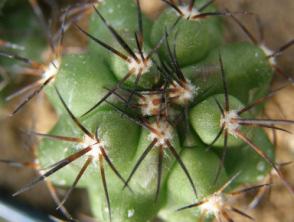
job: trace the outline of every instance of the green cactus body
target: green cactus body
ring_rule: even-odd
[[[209,52],[211,50],[219,45],[222,41],[222,26],[220,21],[216,18],[208,18],[193,20],[187,20],[184,16],[179,23],[176,29],[170,33],[171,42],[176,44],[176,52],[177,58],[181,66],[185,66],[189,65],[194,64],[204,58]],[[161,39],[164,34],[166,28],[167,30],[172,26],[179,16],[178,12],[171,8],[167,8],[169,9],[164,10],[160,16],[155,22],[152,29],[151,38],[153,44],[155,44]],[[168,58],[167,52],[163,48],[160,52],[162,57]],[[204,10],[206,11],[214,11],[214,7],[210,6]],[[202,6],[206,1],[198,1],[197,5]],[[181,6],[184,8],[187,6]],[[186,9],[182,10],[186,12]]]
[[[4,0],[5,1],[1,1],[0,6],[0,10],[2,10],[2,9],[4,6],[6,1]],[[1,12],[2,11],[0,11],[0,12]]]
[[[215,99],[217,99],[222,105],[224,101],[224,95],[220,94],[208,98],[199,104],[192,108],[190,114],[190,118],[191,124],[193,128],[200,137],[205,144],[210,144],[216,137],[221,128],[221,113],[216,104]],[[238,100],[233,97],[230,97],[231,105],[233,109],[237,110],[243,107],[243,106]],[[239,146],[243,143],[233,136],[229,136],[229,147]],[[224,140],[222,135],[219,140],[213,145],[216,147],[223,147]]]
[[[137,7],[134,1],[130,0],[121,1],[119,2],[115,0],[111,0],[107,1],[104,1],[100,4],[97,7],[107,22],[112,25],[115,30],[121,35],[125,37],[124,39],[130,44],[131,41],[134,45],[134,34],[138,28],[137,11]],[[93,13],[90,18],[89,29],[89,33],[96,37],[100,39],[117,49],[121,51],[123,49],[118,46],[116,41],[111,33],[96,13]],[[90,52],[100,57],[102,56],[108,63],[114,55],[110,53],[103,48],[99,46],[95,43],[90,41],[89,46]],[[149,35],[151,27],[151,22],[144,15],[143,20],[144,40],[149,46]],[[118,75],[121,75],[121,72],[118,72]]]
[[[235,179],[234,184],[236,186],[242,184],[253,184],[262,181],[267,174],[272,170],[271,166],[263,159],[261,159],[248,145],[244,145],[241,147],[234,147],[228,151],[228,155],[227,156],[228,160],[225,167],[227,171],[228,175],[232,176],[238,172],[240,172],[240,176]],[[251,133],[252,141],[272,159],[276,158],[275,157],[273,144],[269,140],[265,132],[261,129],[253,129]]]
[[[110,59],[110,66],[118,80],[122,80],[128,73],[133,68],[137,70],[136,73],[139,73],[140,65],[138,67],[138,65],[134,59],[131,59],[131,63],[128,63],[120,58],[116,56],[112,56]],[[159,78],[157,74],[157,71],[152,61],[148,61],[146,65],[147,66],[142,66],[142,70],[140,79],[137,85],[140,87],[145,88],[150,88],[154,85],[159,81]],[[135,87],[134,86],[134,84],[138,75],[133,75],[126,81],[126,85]],[[145,57],[151,50],[152,49],[145,44],[144,47]],[[140,56],[136,49],[136,47],[132,44],[137,56],[140,58]],[[129,36],[129,38],[134,38]]]
[[[271,168],[265,160],[260,159],[260,157],[239,139],[233,135],[229,135],[228,140],[228,145],[229,149],[228,154],[228,159],[226,168],[229,175],[232,176],[239,171],[241,175],[235,181],[236,184],[250,184],[263,179],[263,176],[267,174]],[[221,128],[221,114],[217,107],[215,100],[216,99],[222,104],[224,101],[224,95],[217,95],[209,98],[192,108],[190,114],[191,123],[193,128],[197,133],[205,144],[210,144],[216,137]],[[270,158],[274,159],[273,146],[262,129],[252,129],[240,128],[243,133],[249,134],[252,141],[266,153]],[[230,105],[233,110],[238,110],[244,107],[240,102],[230,95]],[[216,148],[223,148],[224,144],[224,139],[222,135],[213,145]],[[245,114],[245,118],[250,118],[250,114]],[[214,110],[213,112],[209,112],[208,110]],[[213,109],[212,106],[216,106]],[[221,153],[218,150],[217,153]],[[242,155],[239,155],[241,151]],[[246,164],[249,167],[245,167]]]
[[[25,50],[18,50],[22,56],[41,62],[41,58],[40,54],[45,50],[46,44],[45,36],[39,34],[42,30],[32,10],[28,4],[21,3],[20,7],[19,3],[11,3],[11,6],[7,3],[3,9],[3,12],[0,16],[6,19],[1,19],[0,25],[0,29],[3,33],[0,39],[8,41],[19,46]],[[7,64],[7,66],[12,65],[13,61],[6,59],[5,60],[1,58],[1,65]]]
[[[211,51],[207,58],[195,65],[188,66],[183,69],[184,74],[194,83],[197,84],[202,92],[208,91],[205,96],[223,92],[223,87],[220,78],[220,69],[218,59],[219,52],[222,55],[224,63],[224,68],[226,73],[230,94],[234,96],[244,103],[250,102],[266,93],[272,78],[273,72],[272,67],[271,67],[265,54],[260,48],[249,43],[236,43],[225,45]],[[198,100],[202,100],[201,96]]]
[[[94,132],[97,128],[99,136],[107,145],[107,149],[111,157],[118,167],[127,170],[130,166],[128,167],[135,154],[138,141],[138,136],[140,133],[139,127],[133,123],[121,118],[119,114],[106,107],[106,108],[99,111],[85,119],[83,123],[88,129]],[[79,144],[66,144],[46,139],[41,145],[39,157],[42,165],[47,166],[52,164],[61,158],[64,158],[70,154],[82,148],[83,146]],[[74,137],[78,137],[83,139],[85,135],[76,128],[68,116],[63,115],[58,123],[52,131],[51,134],[56,135],[61,135]],[[52,175],[53,182],[61,185],[65,183],[68,187],[72,182],[70,179],[74,178],[77,167],[81,165],[81,162],[72,166],[68,166],[63,173]],[[86,185],[88,181],[92,181],[91,176],[84,180]],[[49,159],[47,155],[52,152],[55,153]],[[129,131],[123,131],[126,127]],[[66,153],[64,147],[68,147]],[[66,131],[66,135],[62,133]],[[91,175],[92,175],[94,170],[92,170]],[[71,176],[65,176],[69,174]]]
[[[46,43],[46,37],[42,33],[42,29],[33,12],[33,11],[28,2],[22,1],[1,1],[0,8],[0,30],[1,34],[0,41],[0,47],[1,53],[7,53],[11,55],[17,55],[21,57],[30,59],[30,60],[42,63],[44,59],[44,51],[49,49]],[[15,85],[19,84],[23,80],[28,78],[24,75],[19,75],[27,64],[22,61],[16,61],[9,58],[0,56],[0,88],[3,98],[10,96],[12,92],[15,92]]]
[[[185,149],[181,154],[182,159],[187,163],[187,167],[191,173],[195,181],[196,186],[198,193],[198,199],[200,200],[204,197],[212,193],[218,189],[227,179],[225,171],[223,170],[216,185],[213,182],[215,178],[215,169],[217,169],[218,159],[217,155],[212,152],[206,152],[205,147],[201,146],[196,147],[190,148]],[[167,184],[168,195],[166,205],[162,209],[159,214],[160,216],[168,221],[177,221],[177,219],[181,219],[181,221],[195,221],[195,219],[200,218],[200,213],[198,209],[193,209],[186,211],[180,212],[176,212],[177,209],[194,201],[197,200],[197,198],[195,197],[191,199],[189,187],[185,186],[183,183],[185,180],[178,165],[175,165]],[[200,172],[199,168],[203,169]],[[210,165],[213,164],[214,166]]]
[[[222,57],[231,110],[239,110],[266,94],[273,72],[264,53],[260,48],[248,43],[234,43],[220,46],[223,40],[221,19],[212,17],[190,20],[184,16],[174,28],[170,29],[178,16],[174,9],[168,8],[153,22],[143,16],[144,43],[143,50],[147,55],[160,40],[164,40],[165,30],[169,37],[161,44],[159,55],[154,54],[144,67],[140,66],[138,72],[133,71],[128,79],[121,82],[132,68],[129,62],[130,56],[95,12],[90,17],[89,31],[80,30],[97,38],[125,55],[127,60],[102,47],[90,38],[87,51],[82,54],[66,55],[61,58],[61,66],[53,82],[46,87],[45,91],[52,104],[59,114],[58,122],[49,134],[79,138],[79,142],[64,142],[43,138],[38,154],[39,161],[43,167],[49,166],[89,146],[90,151],[50,176],[55,185],[71,186],[87,158],[91,157],[93,161],[83,175],[77,186],[87,189],[93,213],[98,220],[105,221],[110,219],[110,210],[113,222],[141,222],[149,221],[158,216],[167,221],[182,221],[187,222],[200,220],[201,208],[178,212],[174,210],[193,202],[199,201],[215,192],[236,174],[240,174],[232,183],[231,189],[237,185],[249,185],[258,182],[268,174],[271,169],[270,164],[238,138],[229,134],[227,155],[216,182],[214,183],[224,148],[224,136],[220,136],[210,148],[206,150],[221,129],[221,124],[224,117],[215,100],[224,107],[225,101],[225,91],[219,55]],[[97,10],[129,46],[140,60],[141,56],[133,34],[138,31],[137,6],[132,0],[106,0],[97,6]],[[246,129],[240,126],[240,132],[245,134],[274,161],[273,146],[262,129]],[[109,158],[129,186],[122,190],[124,184],[105,159],[100,159],[102,145]],[[107,205],[105,188],[100,174],[101,168],[101,161],[103,161],[111,208]],[[87,136],[75,122],[74,117],[89,131],[97,137],[89,142]],[[253,109],[253,113],[243,113],[241,117],[252,118],[257,109]],[[211,12],[215,10],[213,6],[209,6],[203,12]],[[139,160],[148,147],[148,153],[141,162]],[[197,1],[197,8],[201,7],[205,1]],[[143,76],[136,85],[138,74]],[[100,101],[104,101],[99,106],[91,110]],[[161,171],[161,184],[157,181]],[[134,171],[134,166],[139,163],[138,168]],[[172,50],[167,50],[168,42]],[[112,90],[111,95],[102,100]],[[207,222],[213,218],[208,215]],[[197,196],[193,192],[196,187]],[[195,7],[192,12],[198,12]]]
[[[55,85],[63,92],[63,96],[67,102],[69,107],[75,115],[80,116],[93,106],[96,102],[98,98],[98,100],[107,92],[106,87],[110,88],[116,81],[115,77],[106,65],[101,61],[90,55],[86,53],[86,54],[71,55],[67,55],[62,58],[62,64],[59,71],[56,76]],[[62,106],[55,92],[53,87],[48,87],[46,90],[48,96],[51,102],[62,109]],[[83,75],[79,75],[79,73],[83,73]]]

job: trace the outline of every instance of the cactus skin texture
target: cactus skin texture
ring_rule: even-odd
[[[222,21],[224,14],[220,16],[206,16],[195,19],[187,18],[185,13],[175,26],[176,20],[182,15],[171,7],[167,7],[154,22],[142,15],[142,34],[138,26],[138,7],[133,0],[106,0],[96,5],[97,14],[94,9],[89,20],[89,30],[79,29],[85,34],[91,35],[87,50],[79,54],[70,54],[62,56],[61,65],[54,81],[45,88],[45,93],[59,115],[59,121],[48,134],[79,138],[84,141],[80,144],[43,138],[38,151],[38,159],[42,166],[47,167],[85,148],[85,133],[77,125],[69,114],[75,116],[82,125],[102,142],[108,157],[129,186],[122,191],[124,185],[104,158],[104,170],[110,207],[106,199],[105,188],[100,172],[102,160],[94,153],[82,156],[50,176],[51,181],[56,185],[71,187],[87,158],[95,158],[75,186],[87,189],[93,215],[100,221],[125,222],[144,222],[159,217],[168,222],[179,221],[184,222],[201,221],[201,208],[194,208],[177,212],[176,210],[190,203],[200,201],[218,191],[227,181],[236,176],[229,186],[229,191],[241,185],[252,186],[262,181],[272,169],[272,165],[237,136],[229,133],[226,141],[224,133],[211,145],[221,129],[222,113],[218,104],[225,108],[227,92],[231,110],[239,110],[267,94],[273,74],[273,70],[266,55],[259,47],[247,42],[224,43]],[[274,162],[274,146],[262,128],[239,127],[240,132],[244,134]],[[114,29],[140,61],[141,56],[137,46],[144,35],[142,50],[145,58],[161,41],[160,47],[143,66],[139,66],[140,74],[136,73],[136,61],[105,23],[103,19]],[[154,103],[155,114],[146,112],[146,106],[133,107],[134,103],[140,105],[140,97],[145,102],[153,95],[163,101],[159,107]],[[216,12],[216,8],[211,4],[200,12],[199,8],[207,2],[200,0],[194,5],[195,14]],[[240,116],[249,119],[257,115],[263,109],[259,105]],[[142,154],[151,143],[153,146],[132,176],[131,172]],[[98,39],[125,55],[125,59],[98,44],[94,39]],[[98,106],[91,110],[114,87],[112,94]],[[133,68],[133,72],[128,79],[122,82],[127,74]],[[204,221],[211,221],[214,215],[208,214]],[[220,163],[225,149],[226,155],[222,167]],[[152,129],[159,130],[159,135],[153,133]],[[138,44],[133,33],[137,33]]]
[[[179,137],[176,128],[173,129],[171,142],[185,164],[195,184],[199,200],[213,193],[237,172],[241,172],[234,184],[255,184],[268,174],[271,168],[265,161],[241,141],[229,135],[228,152],[225,164],[216,184],[213,182],[220,159],[218,150],[223,149],[223,138],[220,138],[209,152],[205,151],[206,147],[215,137],[220,128],[221,114],[214,100],[215,96],[223,104],[224,93],[218,61],[218,51],[222,55],[229,89],[231,106],[237,109],[243,107],[255,98],[265,94],[273,74],[265,56],[259,48],[249,43],[234,43],[221,46],[222,38],[221,19],[213,17],[197,21],[189,21],[182,19],[170,35],[168,39],[172,44],[176,44],[176,56],[184,74],[199,91],[188,105],[189,116],[188,121],[192,131],[201,139],[190,147],[183,146],[184,136]],[[176,209],[197,199],[193,195],[193,191],[184,173],[169,151],[165,148],[163,157],[160,194],[156,202],[155,197],[158,171],[157,167],[159,148],[155,147],[141,164],[130,183],[133,193],[128,190],[121,191],[122,184],[106,164],[107,185],[111,204],[112,221],[147,221],[159,215],[169,221],[196,221],[200,214],[197,209],[176,213]],[[127,65],[122,59],[106,50],[91,40],[88,52],[80,55],[68,55],[64,57],[54,85],[58,88],[69,108],[76,116],[80,116],[88,110],[108,92],[104,87],[111,88],[127,71]],[[94,133],[98,129],[99,138],[104,141],[109,156],[123,177],[127,178],[139,157],[150,143],[149,132],[123,116],[112,107],[104,103],[89,114],[81,118],[81,122]],[[123,1],[107,0],[96,8],[132,48],[136,48],[133,34],[137,29],[137,8],[133,1]],[[93,164],[84,174],[78,186],[88,188],[93,213],[101,221],[108,221],[108,211],[97,163]],[[177,18],[177,13],[169,7],[153,23],[143,16],[144,50],[149,51],[164,35],[165,27],[169,27]],[[43,166],[48,166],[76,151],[78,146],[44,139],[39,148],[39,159]],[[59,121],[50,134],[79,137],[83,136],[69,118],[51,85],[46,91],[49,98],[60,113]],[[89,33],[121,51],[121,47],[95,12],[94,12],[91,16]],[[76,161],[50,177],[55,184],[71,186],[83,161]],[[253,141],[273,158],[273,148],[263,130],[248,130]],[[196,75],[198,67],[216,67],[210,76]],[[163,43],[159,51],[162,61],[169,61],[169,54]],[[139,87],[149,88],[156,83],[156,78],[147,80],[143,79]],[[145,75],[154,76],[160,75],[153,66]],[[114,95],[109,100],[123,108],[124,106]],[[266,166],[262,172],[257,172],[256,167],[259,163]],[[134,88],[134,78],[125,83],[127,87]],[[183,110],[182,106],[172,106],[168,109]],[[235,154],[241,151],[242,155]]]

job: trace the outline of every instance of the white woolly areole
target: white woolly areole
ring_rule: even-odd
[[[85,135],[84,138],[83,143],[83,147],[90,147],[91,149],[86,155],[90,156],[97,160],[98,160],[100,155],[102,155],[101,151],[102,150],[100,149],[105,147],[105,143],[104,142],[100,140],[99,143],[97,140],[93,139],[87,135]]]
[[[130,209],[127,211],[128,217],[129,218],[133,217],[135,213],[135,209]]]
[[[238,130],[240,126],[236,119],[240,118],[239,117],[236,110],[231,110],[231,111],[224,113],[224,117],[221,118],[220,123],[221,127],[224,123],[225,130],[226,128],[230,134],[234,136],[236,136],[236,130]]]
[[[220,212],[224,207],[226,202],[226,198],[224,194],[215,194],[211,196],[210,196],[205,203],[200,206],[201,211],[206,212],[209,214],[216,215],[218,215]]]
[[[195,16],[199,15],[200,13],[197,9],[193,7],[192,10],[189,10],[189,6],[188,5],[185,5],[177,7],[179,8],[183,15],[180,15],[177,11],[177,15],[180,16],[181,16],[188,20],[192,20],[192,17]]]
[[[143,96],[139,98],[139,102],[141,109],[141,113],[145,116],[153,116],[158,114],[160,110],[160,107],[161,95],[155,94],[151,95],[143,95]]]
[[[142,75],[148,72],[149,72],[150,69],[152,65],[152,61],[150,59],[146,59],[147,55],[148,54],[143,53],[144,60],[142,60],[140,53],[135,53],[137,60],[130,56],[128,59],[129,59],[128,66],[129,71],[133,70],[132,74],[136,76],[138,76],[140,74]]]
[[[262,44],[259,46],[265,54],[266,56],[270,56],[275,52],[273,51],[263,44]],[[272,65],[276,65],[277,64],[276,59],[275,57],[270,57],[269,59],[269,63]]]
[[[152,141],[155,139],[157,139],[157,141],[155,145],[156,147],[160,146],[167,147],[166,142],[167,141],[171,141],[173,138],[173,130],[171,126],[167,121],[160,120],[151,124],[151,127],[157,131],[156,133],[151,131],[149,135],[148,136],[148,140]]]
[[[176,81],[173,81],[173,82],[169,87],[170,92],[169,95],[173,102],[180,105],[184,105],[188,103],[190,101],[192,101],[197,94],[200,88],[195,86],[188,80],[187,79],[185,84],[184,82],[184,86],[179,85]]]
[[[56,75],[58,72],[61,64],[59,60],[57,59],[56,59],[49,63],[49,64],[46,68],[44,72],[42,73],[42,77],[47,80],[47,79],[51,78],[51,77]]]

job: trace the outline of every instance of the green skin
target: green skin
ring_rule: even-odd
[[[214,98],[218,100],[220,104],[224,104],[224,95],[217,95],[208,98],[199,104],[190,109],[190,118],[191,124],[193,128],[197,133],[202,141],[206,144],[210,144],[216,137],[221,128],[220,127],[221,113]],[[230,104],[230,109],[237,110],[243,107],[243,106],[238,100],[231,96],[229,96]],[[243,143],[238,139],[233,136],[229,135],[229,141],[228,145],[231,147],[239,146]],[[218,147],[222,148],[224,143],[224,137],[222,136],[214,143],[214,147]],[[208,110],[213,110],[212,112],[208,112]]]
[[[235,184],[251,184],[264,178],[263,175],[267,174],[271,168],[267,162],[251,149],[249,145],[245,145],[241,140],[229,134],[228,139],[228,153],[226,159],[226,168],[228,175],[232,176],[240,171],[240,175],[234,181]],[[216,104],[215,99],[216,99],[222,104],[224,104],[224,94],[220,94],[207,98],[206,100],[193,107],[190,112],[190,120],[193,128],[205,144],[210,144],[216,137],[221,128],[220,124],[221,114]],[[274,159],[274,148],[263,130],[257,128],[241,127],[240,130],[243,134],[247,135],[252,141],[272,159]],[[224,140],[223,134],[214,144],[213,147],[216,153],[220,156],[222,155]],[[229,96],[230,106],[230,110],[237,110],[243,107],[242,103],[232,96]],[[244,113],[240,117],[248,118],[253,117],[248,113]],[[243,155],[239,155],[241,151]]]
[[[138,30],[137,13],[137,7],[134,0],[129,0],[122,1],[112,0],[107,0],[109,1],[104,1],[97,7],[99,11],[112,27],[119,33],[122,31],[133,33]],[[103,23],[96,13],[93,13],[91,16],[89,26],[89,32],[95,36],[99,37],[101,39],[111,42],[111,38],[109,39],[110,36],[112,36],[110,32]],[[149,36],[151,25],[151,21],[148,20],[146,16],[143,15],[143,29],[146,34],[146,38],[148,44],[149,42]],[[94,49],[95,50],[98,48]]]
[[[193,71],[188,72],[189,66],[183,70],[188,78],[203,91],[210,89],[208,94],[195,97],[189,108],[189,122],[191,126],[191,132],[188,140],[176,132],[180,129],[174,129],[172,143],[186,165],[198,192],[198,201],[215,192],[232,176],[240,172],[233,185],[255,184],[268,174],[270,167],[264,160],[236,138],[229,137],[229,147],[225,165],[216,184],[213,183],[223,149],[223,138],[220,138],[212,149],[206,151],[207,146],[213,139],[220,128],[220,113],[212,96],[216,97],[223,105],[223,89],[218,68],[206,82],[193,77]],[[199,209],[193,209],[181,212],[174,212],[179,208],[197,201],[192,189],[185,174],[168,149],[164,149],[162,180],[159,199],[155,203],[155,195],[157,179],[157,169],[158,147],[154,147],[140,166],[130,182],[133,193],[126,189],[122,191],[123,184],[113,173],[105,161],[105,170],[112,211],[112,222],[119,222],[123,221],[130,222],[147,221],[159,216],[168,221],[196,221],[199,216]],[[83,134],[69,117],[53,89],[53,85],[57,86],[62,96],[72,112],[78,117],[84,113],[105,95],[106,91],[104,87],[113,87],[118,80],[117,75],[113,74],[112,57],[102,57],[107,55],[93,49],[81,55],[68,55],[63,58],[61,68],[54,83],[47,87],[46,92],[50,100],[61,116],[59,121],[50,134],[66,136],[76,136],[82,138]],[[98,128],[99,139],[106,142],[106,148],[108,155],[122,176],[126,179],[140,156],[151,142],[148,137],[149,131],[140,127],[128,119],[123,117],[111,107],[103,104],[90,114],[81,118],[81,122],[94,134]],[[237,108],[244,107],[252,98],[251,91],[254,90],[256,95],[264,93],[271,79],[270,65],[265,60],[265,56],[256,47],[246,43],[238,43],[220,47],[224,63],[230,96],[230,108]],[[87,189],[93,213],[98,220],[107,221],[108,217],[107,206],[100,175],[98,163],[90,166],[83,176],[78,186]],[[48,166],[78,151],[79,145],[44,139],[40,145],[39,158],[42,166]],[[218,65],[218,50],[211,51],[211,45],[201,44],[201,48],[182,49],[197,61],[187,61],[187,57],[178,55],[181,64],[191,64],[195,67],[205,65]],[[114,4],[115,0],[111,0],[101,6],[101,12],[115,28],[121,30],[128,26],[135,30],[135,8],[131,7],[128,11],[114,9],[113,17],[107,14],[107,4]],[[56,185],[71,186],[86,157],[82,157],[50,177]],[[254,132],[243,130],[256,144],[273,158],[273,147],[263,130],[257,128]],[[219,22],[214,18],[191,26],[200,26],[204,29],[216,28],[216,35],[220,36]],[[92,15],[90,30],[101,22],[97,15]],[[152,32],[154,36],[155,29],[168,13],[165,11],[155,23]],[[197,41],[213,35],[204,32],[200,32]],[[181,41],[187,41],[178,37],[177,48],[183,47]],[[115,67],[117,73],[125,69],[123,65]],[[98,27],[105,30],[98,35],[109,36],[102,25]],[[208,53],[208,57],[200,62],[196,63]],[[252,58],[252,54],[258,53],[257,58]],[[186,30],[186,25],[182,25],[178,27]],[[245,155],[236,155],[241,151]],[[120,1],[123,7],[127,7],[124,3]],[[147,32],[147,40],[151,33]],[[99,56],[93,56],[93,51]],[[216,83],[211,86],[210,81]],[[120,26],[119,20],[123,21]],[[114,103],[118,102],[111,98]],[[199,56],[193,55],[197,52]],[[256,70],[260,71],[258,76]],[[181,21],[188,24],[188,21]],[[218,42],[212,45],[216,46]]]
[[[13,4],[9,7],[4,7],[2,15],[0,15],[0,29],[3,33],[3,36],[1,33],[1,39],[7,40],[25,48],[25,50],[19,51],[13,51],[16,53],[28,58],[41,62],[41,58],[40,53],[45,49],[46,45],[46,40],[45,35],[39,34],[44,32],[41,28],[39,23],[30,5],[26,2],[20,6],[19,2],[17,7]],[[10,60],[1,58],[1,65],[7,64],[8,65],[15,64],[15,61]],[[8,6],[11,4],[7,4]]]
[[[115,75],[118,80],[120,80],[124,78],[130,70],[129,71],[128,63],[119,57],[115,55],[111,55],[110,57],[109,55],[109,65],[111,69]],[[158,73],[155,66],[151,65],[149,72],[143,73],[142,74],[138,83],[138,87],[145,88],[149,89],[159,81]],[[130,45],[133,50],[134,51],[138,53],[137,47],[135,41],[134,43],[133,35],[130,33],[126,33],[122,36],[127,36],[123,39],[128,39],[132,38],[133,41],[129,41]],[[136,81],[136,77],[137,76],[133,75],[126,81],[125,80],[125,84],[129,86],[134,87],[134,82]],[[151,51],[151,48],[146,44],[145,43],[143,51],[147,54]],[[112,44],[118,48],[119,48],[118,43],[116,42]]]
[[[170,34],[169,40],[171,45],[176,44],[176,54],[178,61],[181,66],[185,66],[193,64],[203,59],[209,52],[211,50],[219,45],[223,41],[222,26],[219,19],[213,18],[207,18],[199,20],[193,21],[189,21],[182,19],[179,23],[176,30],[175,28]],[[165,28],[169,29],[174,23],[177,20],[178,16],[174,9],[168,8],[163,11],[158,19],[154,23],[152,28],[151,39],[153,46],[161,39],[165,32]],[[169,58],[165,47],[162,47],[160,52],[161,58]],[[215,11],[215,7],[210,6],[203,12],[210,12]],[[208,1],[202,0],[195,3],[200,6]]]
[[[118,2],[115,0],[109,0],[111,1],[106,1],[99,5],[98,10],[106,20],[119,34],[135,53],[139,53],[133,33],[138,32],[137,11],[137,7],[133,0],[129,0]],[[125,77],[129,70],[127,62],[102,47],[94,41],[90,40],[89,45],[89,51],[92,55],[100,58],[104,58],[105,61],[119,80]],[[90,18],[89,33],[101,40],[120,52],[127,56],[129,56],[114,37],[96,13],[93,13]],[[154,65],[151,70],[143,75],[140,80],[138,85],[144,88],[150,88],[159,80],[155,74],[156,72]],[[142,23],[143,21],[144,44],[144,52],[148,53],[151,49],[150,44],[149,35],[151,27],[151,22],[143,14]],[[136,78],[135,76],[131,76],[126,82],[127,85],[133,86]],[[127,10],[127,14],[124,12]]]
[[[1,12],[3,7],[4,7],[6,0],[4,0],[0,2],[0,12],[3,13]]]
[[[16,49],[4,48],[0,47],[1,50],[6,51],[10,53],[16,54],[21,56],[38,62],[43,63],[41,53],[48,48],[48,43],[47,45],[45,35],[46,34],[42,35],[43,31],[28,1],[20,1],[11,1],[3,2],[3,7],[1,11],[1,3],[0,6],[0,24],[1,40],[5,40],[24,48],[24,50]],[[16,67],[20,68],[25,66],[23,62],[0,56],[0,66],[5,69],[9,77],[9,82],[7,86],[3,89],[1,93],[4,98],[8,96],[17,89],[22,86],[15,84],[19,84],[21,79],[27,78],[27,76],[15,74]],[[1,75],[0,80],[2,82],[2,77]]]
[[[176,212],[176,210],[186,205],[190,204],[195,203],[202,198],[212,193],[222,186],[228,178],[225,171],[223,169],[216,184],[214,184],[215,175],[215,171],[218,167],[218,156],[212,152],[205,152],[205,146],[199,145],[191,148],[186,148],[181,154],[182,159],[186,164],[189,171],[195,182],[196,187],[198,192],[198,198],[194,197],[191,198],[191,192],[190,187],[188,187],[184,184],[185,180],[184,176],[181,171],[181,168],[176,164],[174,168],[167,183],[168,196],[166,204],[159,213],[160,217],[168,221],[179,221],[189,222],[196,221],[199,216],[199,210],[195,208],[186,211]]]
[[[139,127],[125,119],[122,119],[118,113],[111,110],[108,106],[98,111],[82,122],[85,127],[94,133],[98,127],[99,138],[108,144],[107,149],[108,153],[112,160],[119,169],[122,169],[131,164],[130,162],[133,158],[135,154],[134,148],[137,147],[140,131]],[[42,165],[49,165],[57,161],[61,157],[65,157],[77,151],[80,146],[78,144],[62,143],[58,141],[53,141],[48,139],[44,139],[41,145],[39,154]],[[59,121],[50,134],[56,135],[60,135],[83,138],[84,134],[79,130],[77,128],[72,121],[67,115],[61,116]],[[72,178],[76,177],[77,166],[82,165],[79,163],[66,167],[61,175],[55,174],[50,178],[56,183],[60,185],[64,184],[68,186],[72,184]],[[48,158],[47,153],[53,151],[49,148],[54,146],[54,154]],[[129,129],[127,131],[122,131],[121,127]],[[91,180],[91,176],[84,181]],[[126,172],[120,171],[124,176]],[[69,176],[63,176],[65,171],[65,175],[72,174]],[[80,184],[83,186],[83,179]],[[66,147],[68,148],[66,152],[64,151]],[[86,173],[84,177],[88,177]]]
[[[223,92],[223,85],[221,79],[221,72],[219,64],[219,53],[221,53],[228,84],[229,93],[237,98],[245,104],[258,98],[265,94],[268,90],[272,77],[273,71],[264,52],[258,47],[250,43],[243,42],[241,43],[234,43],[225,45],[211,51],[207,58],[194,65],[188,66],[183,69],[183,72],[187,78],[200,88],[200,94],[205,93],[205,97],[198,97],[198,102],[204,99],[208,96]]]
[[[97,7],[99,11],[109,24],[121,35],[125,36],[124,40],[129,44],[131,43],[128,36],[129,34],[133,40],[134,34],[138,30],[137,13],[137,8],[134,0],[129,0],[119,1],[115,0],[108,0],[104,1]],[[123,49],[117,45],[117,42],[111,33],[96,13],[93,13],[90,18],[89,28],[88,32],[92,35],[98,38],[109,45],[120,51],[126,53]],[[89,49],[91,53],[100,57],[102,56],[108,63],[114,55],[96,43],[90,40],[89,45]],[[143,20],[144,42],[148,45],[150,45],[149,35],[152,24],[147,18],[147,17],[143,15]],[[131,42],[134,43],[134,41]]]
[[[12,0],[8,1],[6,0],[2,0],[0,4],[0,8],[3,9],[4,9],[4,5],[6,8],[14,8],[20,6],[21,3],[22,5],[23,1],[19,0]]]
[[[229,176],[233,177],[232,176],[239,172],[240,172],[240,176],[238,176],[232,185],[235,187],[239,185],[246,184],[253,184],[257,182],[261,182],[264,178],[272,169],[268,162],[263,159],[254,151],[253,151],[251,147],[247,145],[243,145],[239,147],[233,147],[229,149],[226,158],[225,167]],[[251,139],[254,143],[256,145],[263,151],[272,159],[274,160],[275,156],[274,149],[273,145],[266,134],[263,129],[252,129],[251,133]],[[239,154],[242,153],[242,155]]]
[[[104,63],[87,53],[86,54],[74,55],[67,55],[62,58],[62,64],[54,82],[54,84],[63,94],[64,99],[68,101],[68,105],[70,109],[75,115],[80,116],[83,114],[96,104],[103,96],[107,91],[105,87],[111,88],[115,84],[116,80],[115,76],[111,72]],[[62,110],[63,107],[59,99],[56,94],[52,84],[46,88],[46,92],[49,96],[50,100],[58,110]],[[84,75],[80,75],[81,72]]]
[[[0,106],[1,110],[2,108],[5,103],[5,99],[1,91],[0,96]]]

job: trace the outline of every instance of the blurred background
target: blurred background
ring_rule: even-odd
[[[10,159],[20,161],[29,161],[33,160],[31,149],[37,146],[37,142],[35,138],[29,138],[20,133],[18,129],[25,129],[34,127],[37,132],[47,132],[56,123],[56,116],[52,108],[44,96],[40,96],[27,105],[21,112],[12,118],[4,118],[5,115],[10,112],[17,102],[7,103],[0,111],[1,118],[0,127],[0,159]],[[290,40],[294,38],[294,0],[289,0],[216,0],[219,10],[229,9],[231,11],[247,11],[256,13],[261,17],[264,34],[265,44],[272,49],[276,49]],[[25,193],[15,198],[10,196],[23,185],[36,176],[34,170],[23,168],[15,167],[0,163],[0,200],[16,201],[20,203],[28,209],[40,211],[46,214],[56,215],[55,206],[45,185],[41,184],[37,186],[31,191]],[[294,222],[294,200],[278,179],[274,181],[278,183],[274,185],[271,194],[256,210],[247,211],[259,222]],[[291,85],[279,92],[270,100],[266,103],[265,115],[271,118],[294,119],[294,87]],[[91,215],[89,208],[87,195],[86,191],[77,189],[67,202],[66,206],[71,213],[76,217],[85,219],[85,215]],[[283,162],[293,160],[294,154],[294,138],[293,134],[277,133],[277,159]],[[227,19],[224,19],[225,23],[225,33],[227,42],[244,40],[248,42],[248,39],[239,28]],[[294,46],[278,58],[279,65],[286,74],[294,76]],[[154,19],[166,5],[159,0],[142,0],[142,6],[144,10],[150,17]],[[74,30],[69,30],[72,35],[66,35],[65,44],[73,44],[82,45],[86,43],[86,39]],[[254,19],[244,16],[242,20],[255,36],[258,36],[258,29]],[[289,164],[284,170],[286,177],[290,183],[294,184],[294,166]],[[283,77],[276,75],[272,85],[274,89],[286,83]],[[242,197],[239,203],[245,209],[251,197]],[[81,23],[86,27],[87,25],[86,17]],[[5,11],[3,11],[0,20],[5,19]],[[58,191],[61,195],[66,191],[58,188]],[[290,131],[294,132],[294,127],[287,127]],[[242,221],[245,219],[236,217],[236,221]],[[0,216],[3,209],[0,201]],[[5,30],[0,30],[0,39],[1,33]],[[268,136],[272,137],[271,131]],[[73,1],[63,1],[66,2],[75,2]]]

